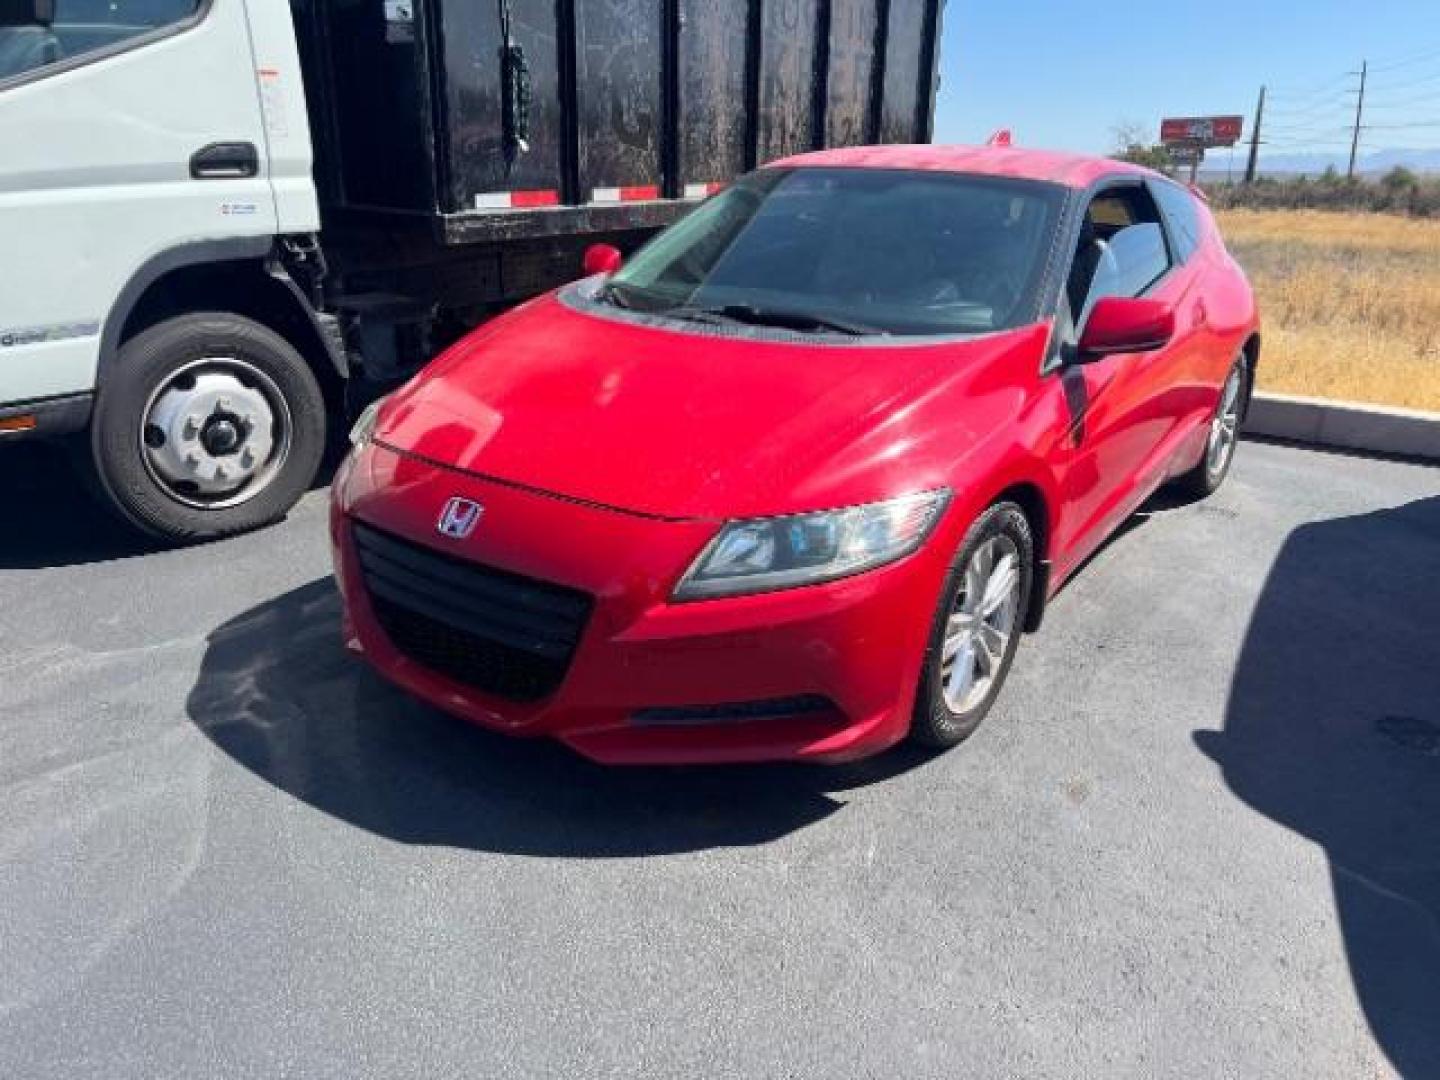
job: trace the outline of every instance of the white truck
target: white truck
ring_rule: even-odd
[[[198,540],[256,527],[281,517],[312,482],[327,446],[327,424],[361,388],[390,385],[501,306],[576,276],[582,246],[598,239],[628,248],[730,178],[771,157],[811,147],[930,137],[940,0],[11,0],[0,3],[0,446],[29,437],[62,437],[80,449],[108,501],[135,526],[171,541]]]

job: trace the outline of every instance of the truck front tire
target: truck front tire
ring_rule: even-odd
[[[92,418],[92,450],[99,481],[114,507],[130,522],[149,534],[175,543],[216,538],[264,526],[283,517],[313,481],[325,448],[326,405],[315,376],[300,353],[281,336],[252,320],[229,313],[193,313],[172,318],[143,331],[122,346],[101,387]]]

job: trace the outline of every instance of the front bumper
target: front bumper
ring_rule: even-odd
[[[907,733],[912,701],[946,561],[932,543],[897,563],[843,581],[751,596],[671,604],[668,598],[678,577],[718,528],[719,522],[656,519],[462,474],[372,444],[347,458],[333,485],[331,528],[337,576],[345,604],[345,640],[387,677],[419,697],[473,722],[515,734],[554,736],[590,758],[611,763],[686,763],[800,759],[838,761],[862,757],[896,743]],[[504,700],[436,673],[399,651],[381,628],[361,574],[351,521],[358,520],[418,544],[524,576],[584,591],[595,598],[594,608],[559,689],[535,703]],[[463,542],[442,537],[435,528],[445,502],[458,495],[485,506],[480,526]]]

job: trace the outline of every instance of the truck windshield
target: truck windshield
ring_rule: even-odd
[[[651,241],[609,280],[606,293],[616,304],[644,311],[690,316],[709,314],[790,328],[913,335],[975,333],[1007,329],[1034,318],[1036,292],[1063,201],[1063,188],[1041,182],[916,171],[816,167],[759,171],[743,178]]]

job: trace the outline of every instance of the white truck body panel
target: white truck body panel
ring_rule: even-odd
[[[91,390],[95,387],[102,331],[122,291],[146,262],[167,250],[196,242],[317,230],[318,211],[311,173],[310,138],[290,13],[283,0],[232,0],[213,0],[194,25],[129,49],[0,90],[0,304],[0,405]],[[192,179],[188,162],[197,149],[221,142],[251,142],[259,151],[260,170],[254,177]]]
[[[281,234],[318,232],[320,224],[317,196],[312,170],[314,155],[295,35],[288,0],[246,0],[257,93],[261,108],[266,142],[262,162],[268,163],[268,173],[276,212],[276,233]],[[262,164],[262,175],[266,174],[267,166]]]

